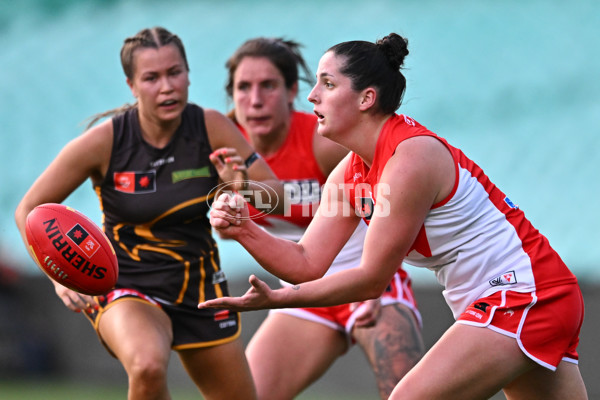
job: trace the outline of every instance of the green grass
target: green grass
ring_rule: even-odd
[[[118,386],[94,385],[87,383],[79,383],[59,380],[53,381],[47,379],[39,380],[30,379],[25,381],[21,380],[12,381],[4,380],[0,380],[0,399],[5,400],[122,400],[126,399],[127,388]],[[201,394],[194,390],[178,390],[172,387],[171,392],[172,400],[202,400]],[[354,398],[346,396],[341,397],[323,396],[309,394],[305,394],[298,397],[298,400],[364,400],[364,396]]]

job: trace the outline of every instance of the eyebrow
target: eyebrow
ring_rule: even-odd
[[[332,77],[335,76],[330,73],[326,72],[322,72],[321,74],[317,75],[317,78],[324,77]]]

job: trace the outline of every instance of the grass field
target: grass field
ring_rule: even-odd
[[[79,384],[71,382],[43,380],[12,381],[0,380],[0,399],[5,400],[121,400],[126,399],[126,394],[127,388],[116,386],[109,387],[105,386],[96,386],[88,384]],[[171,393],[173,400],[198,400],[202,399],[198,392],[187,390],[179,391],[173,387]],[[363,396],[354,398],[346,396],[340,397],[307,395],[298,396],[297,400],[365,400]]]

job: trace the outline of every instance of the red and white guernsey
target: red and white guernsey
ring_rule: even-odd
[[[431,208],[417,237],[403,261],[411,265],[431,269],[445,288],[443,294],[456,319],[474,301],[498,291],[507,289],[519,292],[530,292],[566,283],[576,283],[576,278],[549,244],[548,240],[533,227],[524,214],[501,190],[492,183],[479,166],[450,144],[409,117],[402,115],[393,115],[385,124],[378,140],[372,167],[368,167],[357,154],[352,154],[345,175],[345,182],[350,187],[349,200],[355,209],[363,213],[363,218],[368,224],[373,208],[376,203],[375,190],[363,190],[375,187],[387,162],[400,142],[415,136],[431,136],[441,141],[451,153],[455,163],[455,185],[448,197]]]

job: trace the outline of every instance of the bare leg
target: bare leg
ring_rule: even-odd
[[[285,314],[277,313],[272,313],[265,320],[257,331],[246,349],[246,353],[257,389],[259,400],[271,399],[276,400],[292,399],[311,384],[324,374],[334,361],[346,351],[347,345],[345,336],[341,333],[324,325]]]
[[[99,331],[104,341],[123,365],[127,373],[129,382],[128,400],[147,400],[151,399],[160,400],[170,400],[167,385],[167,369],[170,356],[172,337],[171,322],[167,315],[160,309],[146,303],[134,300],[121,300],[110,307],[101,318],[99,324]]]
[[[354,338],[364,351],[376,377],[379,393],[382,399],[387,399],[396,385],[405,374],[420,360],[424,353],[424,346],[419,327],[411,310],[402,304],[391,304],[381,308],[381,314],[375,326],[366,328],[364,327],[354,328],[352,333]]]
[[[217,346],[184,350],[177,352],[186,370],[198,387],[206,400],[249,400],[256,399],[255,389],[240,339]]]
[[[533,369],[537,365],[524,355],[518,346],[515,339],[502,335],[489,329],[470,326],[457,323],[450,327],[446,332],[415,367],[398,383],[390,398],[408,400],[420,399],[437,400],[471,400],[488,399],[517,377]]]
[[[576,364],[563,361],[559,365],[556,371],[554,372],[540,366],[536,366],[535,368],[519,377],[505,387],[504,392],[508,400],[585,400],[588,398],[585,386],[578,367]]]

